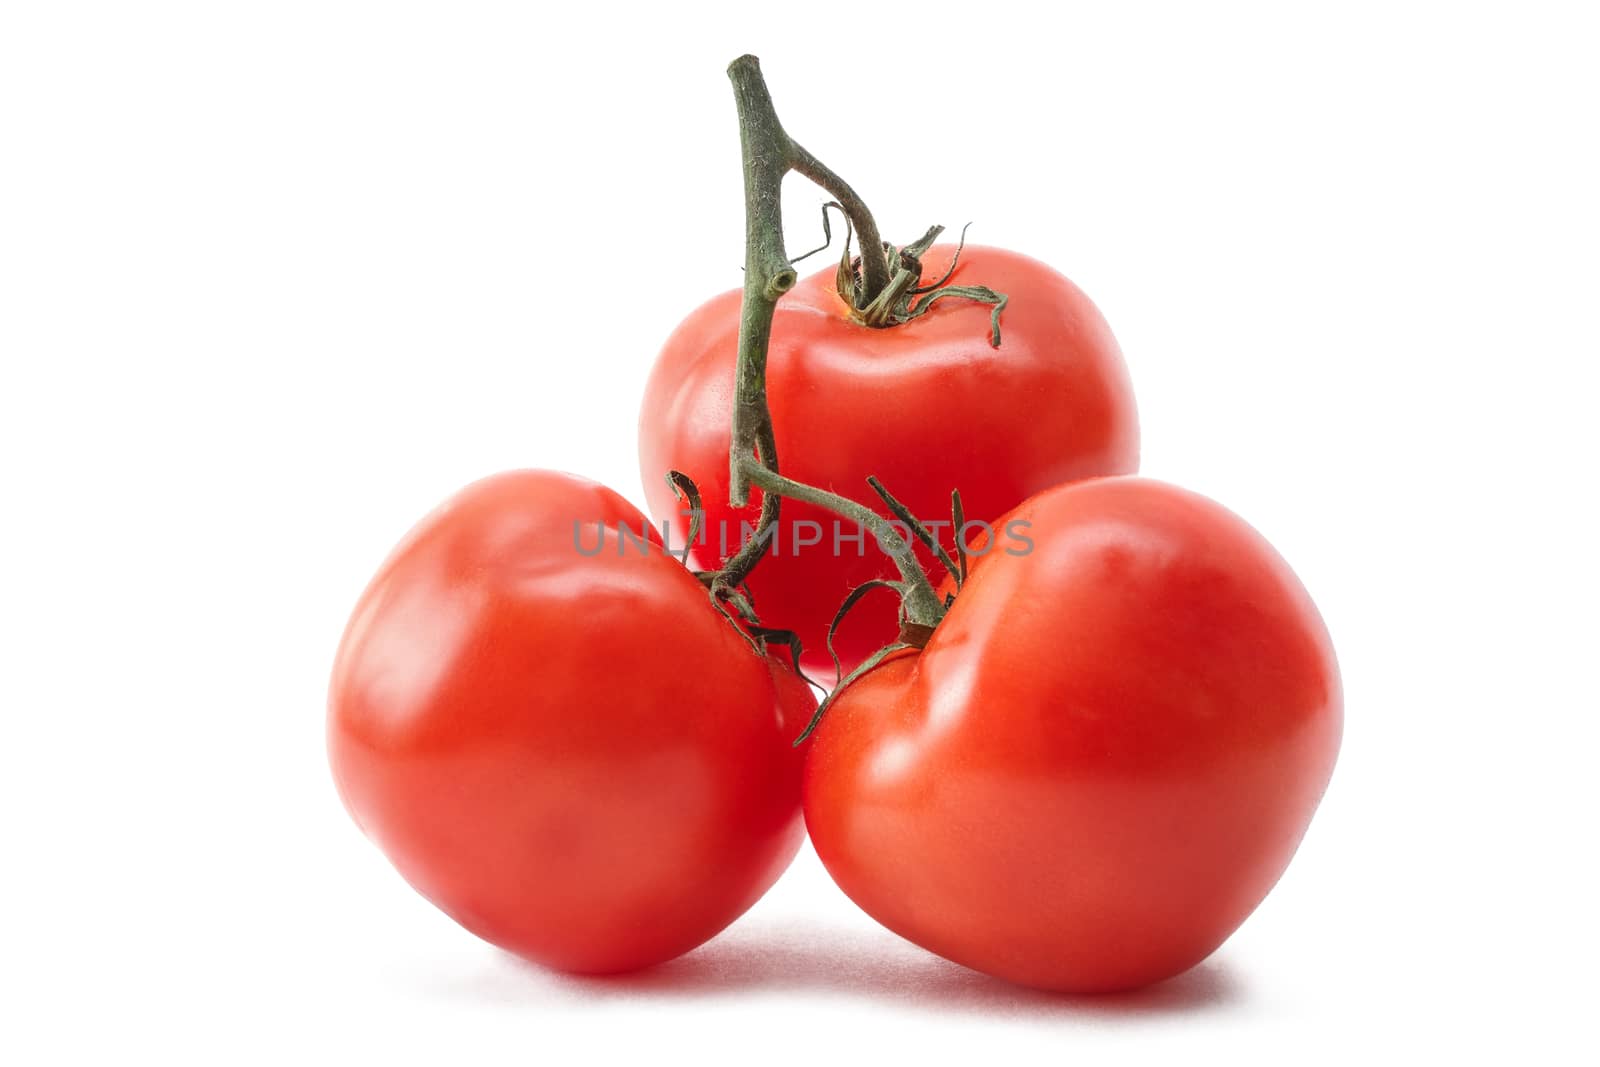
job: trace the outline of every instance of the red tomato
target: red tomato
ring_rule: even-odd
[[[1113,478],[1054,488],[1023,503],[1008,519],[1028,521],[1032,552],[1009,556],[1004,535],[981,562],[925,649],[891,659],[841,692],[812,739],[803,792],[807,823],[817,852],[843,891],[885,926],[948,959],[1021,984],[1079,993],[1132,988],[1172,976],[1203,960],[1253,911],[1287,866],[1329,781],[1341,734],[1342,696],[1333,649],[1315,606],[1283,560],[1245,522],[1204,497],[1148,479]]]
[[[990,347],[990,307],[952,297],[941,300],[922,318],[879,330],[855,324],[833,287],[834,268],[805,279],[778,304],[769,354],[767,389],[781,469],[788,476],[853,498],[889,514],[865,482],[874,474],[922,520],[949,520],[951,490],[960,488],[967,519],[991,521],[1035,492],[1066,481],[1137,470],[1138,428],[1132,391],[1118,346],[1096,307],[1071,282],[1043,264],[1014,252],[967,245],[952,281],[988,285],[1010,297],[1001,319],[1002,345]],[[662,479],[668,469],[682,470],[698,484],[706,505],[706,542],[694,555],[701,566],[711,568],[738,547],[741,520],[753,523],[755,512],[728,509],[728,458],[740,295],[730,291],[694,311],[669,338],[650,377],[640,417],[640,457],[649,505],[657,520],[671,518],[678,543],[686,536],[679,504]],[[825,645],[826,627],[850,589],[872,578],[898,576],[869,535],[859,544],[842,539],[835,550],[833,515],[786,499],[777,549],[757,566],[749,583],[764,623],[795,630],[805,643],[807,665],[832,673]],[[869,597],[840,631],[837,642],[847,670],[896,635],[894,597]],[[955,248],[943,244],[924,256],[924,278],[932,282],[945,272]],[[795,549],[820,530],[820,543]]]
[[[474,934],[543,965],[578,972],[621,972],[670,959],[713,936],[757,900],[792,860],[803,835],[798,806],[801,759],[791,745],[816,703],[792,670],[759,656],[709,602],[705,587],[655,543],[646,549],[616,533],[618,523],[640,532],[645,517],[610,489],[569,475],[520,470],[475,482],[421,522],[386,561],[356,607],[338,653],[332,679],[328,741],[335,780],[352,817],[414,887]]]

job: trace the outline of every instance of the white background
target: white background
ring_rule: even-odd
[[[1032,1053],[1064,1062],[1277,1061],[1466,1050],[1594,1056],[1596,664],[1596,361],[1600,356],[1596,32],[1579,5],[921,6],[869,18],[854,5],[744,4],[737,8],[282,2],[267,4],[6,4],[0,17],[0,534],[3,1060],[113,1062],[141,1049],[176,1062],[635,1062],[658,1058],[747,1063],[912,1055],[924,1063]],[[1141,995],[1097,1000],[1056,999],[1005,986],[924,955],[855,912],[808,853],[754,911],[702,951],[634,979],[586,982],[548,976],[474,940],[409,891],[339,809],[321,752],[325,676],[346,614],[378,560],[413,521],[465,481],[514,465],[576,469],[639,498],[632,436],[645,370],[674,322],[706,296],[738,284],[742,233],[737,138],[724,64],[744,50],[760,54],[787,127],[860,189],[899,241],[937,220],[1051,261],[1097,300],[1126,349],[1142,409],[1146,472],[1210,493],[1258,525],[1294,564],[1326,614],[1346,671],[1348,730],[1332,788],[1289,875],[1248,924],[1196,973]],[[820,194],[791,178],[792,248],[810,246]]]

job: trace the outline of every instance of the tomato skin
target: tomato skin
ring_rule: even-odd
[[[615,492],[582,479],[546,471],[515,471],[473,483],[420,523],[385,562],[356,607],[335,660],[327,742],[338,791],[358,824],[417,890],[476,935],[538,963],[571,972],[623,972],[672,958],[707,940],[748,908],[786,868],[803,838],[798,805],[801,758],[791,745],[816,703],[791,669],[760,657],[713,608],[701,583],[657,546],[617,545],[616,523],[638,532],[647,520]],[[597,556],[583,556],[574,546],[573,521],[583,521],[582,547],[597,548],[596,521],[614,531]]]
[[[782,472],[802,482],[829,489],[889,514],[865,482],[874,474],[921,519],[949,521],[951,491],[959,487],[968,519],[991,521],[1035,492],[1066,481],[1137,471],[1139,438],[1133,394],[1120,350],[1098,310],[1070,281],[1042,263],[1011,251],[968,245],[952,282],[987,285],[1008,295],[999,350],[990,346],[990,307],[953,297],[939,300],[925,317],[879,330],[855,324],[833,289],[832,267],[803,280],[778,304],[769,351],[766,386]],[[741,520],[754,523],[755,511],[727,508],[729,435],[741,294],[732,291],[712,299],[688,317],[665,343],[646,389],[639,423],[641,468],[652,516],[671,520],[677,544],[686,536],[679,504],[662,479],[668,469],[682,470],[699,485],[706,507],[707,544],[694,555],[702,568],[720,564],[719,531],[726,530],[729,552],[738,546]],[[861,547],[847,541],[834,556],[832,514],[786,499],[778,549],[759,564],[749,582],[764,622],[799,632],[807,652],[805,663],[832,677],[825,642],[827,625],[850,589],[872,578],[898,576],[868,535]],[[863,603],[837,635],[846,670],[895,636],[894,598],[874,596]],[[796,520],[817,522],[823,541],[794,554],[791,533]],[[945,272],[955,248],[939,244],[925,256],[924,278],[932,282]]]
[[[925,649],[889,660],[840,694],[814,735],[803,788],[807,825],[820,858],[843,890],[886,927],[951,960],[1021,984],[1062,991],[1099,992],[1137,987],[1181,973],[1213,952],[1274,886],[1298,845],[1331,775],[1342,729],[1342,694],[1333,648],[1313,603],[1284,561],[1242,520],[1202,496],[1143,478],[1112,478],[1056,488],[1032,498],[1007,517],[1031,522],[1032,553],[986,555]]]

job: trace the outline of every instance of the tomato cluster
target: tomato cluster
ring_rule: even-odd
[[[655,525],[613,491],[567,474],[518,470],[473,483],[423,520],[390,555],[355,608],[333,667],[328,742],[335,782],[353,818],[417,890],[481,938],[567,972],[612,972],[648,966],[693,949],[738,917],[784,872],[805,832],[847,896],[888,928],[944,957],[1016,983],[1076,993],[1131,988],[1175,975],[1212,953],[1265,897],[1293,855],[1330,778],[1341,735],[1342,695],[1332,644],[1314,605],[1283,559],[1243,520],[1196,493],[1138,476],[1138,423],[1123,357],[1098,310],[1067,278],[1014,251],[921,243],[883,250],[855,196],[780,132],[753,58],[732,66],[745,146],[751,224],[745,288],[695,310],[668,340],[650,379],[640,420],[640,457]],[[862,239],[860,254],[797,284],[767,217],[785,168],[823,175]],[[801,669],[838,671],[820,708]]]

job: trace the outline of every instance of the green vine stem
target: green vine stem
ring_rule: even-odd
[[[862,290],[859,306],[868,306],[890,284],[889,260],[872,215],[852,188],[784,132],[755,56],[744,55],[728,67],[738,110],[744,174],[746,222],[746,264],[740,323],[730,454],[730,505],[748,506],[752,484],[762,490],[763,504],[756,534],[721,569],[717,581],[722,589],[737,589],[768,550],[770,529],[778,521],[780,497],[791,497],[826,509],[870,529],[897,564],[905,630],[918,634],[932,631],[945,609],[916,557],[914,548],[888,521],[869,508],[837,494],[780,476],[766,389],[766,364],[773,320],[779,298],[797,283],[797,274],[785,251],[782,229],[781,182],[791,169],[816,182],[837,200],[860,239],[862,251]]]
[[[742,460],[763,445],[763,430],[770,432],[765,393],[766,354],[777,301],[799,278],[785,251],[782,234],[781,185],[784,174],[793,169],[817,183],[837,200],[861,242],[863,283],[860,307],[867,307],[890,283],[889,261],[875,221],[860,197],[847,183],[789,137],[783,129],[755,55],[745,55],[731,63],[728,72],[734,88],[740,128],[745,190],[746,234],[745,281],[741,313],[737,388],[733,424],[730,503],[741,508],[749,502],[749,479],[741,472]],[[775,454],[762,457],[775,470]]]
[[[931,629],[944,614],[944,606],[922,568],[910,543],[902,537],[891,523],[871,509],[847,498],[792,480],[753,462],[749,466],[749,477],[767,495],[781,495],[818,506],[852,520],[873,533],[879,545],[894,560],[903,580],[895,585],[901,596],[907,625]]]
[[[815,183],[833,196],[850,222],[860,242],[863,281],[857,309],[864,308],[891,284],[891,269],[888,247],[879,234],[875,220],[864,203],[851,187],[802,147],[789,141],[793,169]],[[758,83],[762,79],[754,57],[745,57],[750,59]],[[767,92],[762,84],[763,96]]]

